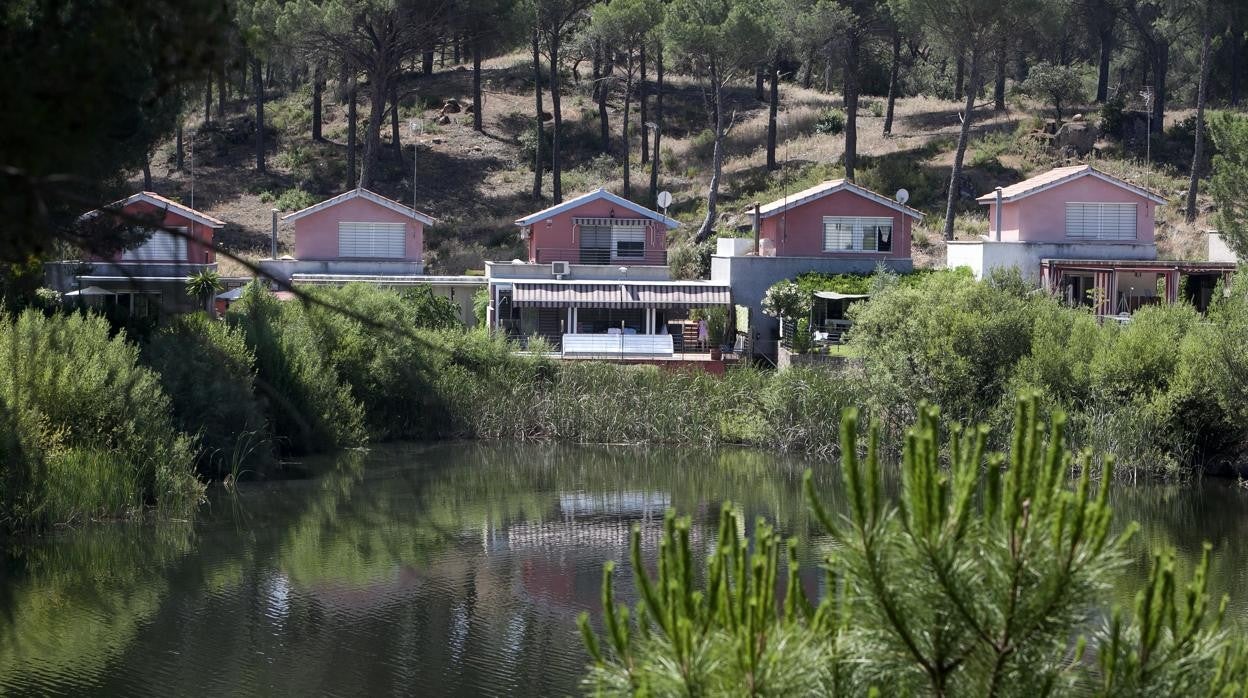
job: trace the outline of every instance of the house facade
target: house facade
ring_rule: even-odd
[[[108,255],[89,254],[82,260],[69,260],[45,264],[46,285],[82,303],[114,312],[124,317],[153,318],[162,313],[188,312],[204,308],[204,301],[186,295],[186,278],[201,271],[216,271],[216,258],[213,246],[215,232],[226,226],[224,222],[180,203],[152,192],[139,192],[129,197],[83,215],[79,224],[123,227],[144,232],[145,238],[137,244]]]
[[[282,217],[281,221],[294,227],[294,256],[262,260],[260,268],[279,281],[295,281],[300,274],[399,276],[423,274],[423,251],[424,227],[435,222],[433,218],[410,207],[362,188],[357,188]],[[275,224],[272,233],[276,252],[277,228]]]
[[[720,238],[711,265],[711,280],[730,285],[738,310],[737,330],[754,353],[773,358],[777,356],[780,331],[778,321],[762,314],[762,299],[773,284],[809,272],[832,274],[871,274],[880,266],[897,273],[910,273],[914,267],[911,257],[912,226],[923,215],[901,203],[842,179],[828,181],[761,206],[749,213],[755,232],[755,240]]]
[[[947,265],[952,268],[966,266],[980,279],[998,269],[1016,268],[1025,276],[1073,305],[1089,305],[1100,315],[1124,315],[1144,305],[1176,301],[1181,291],[1199,308],[1206,308],[1217,281],[1234,269],[1232,263],[1159,260],[1155,243],[1155,209],[1166,201],[1155,193],[1082,164],[1052,170],[977,198],[980,203],[988,207],[989,233],[980,240],[947,242]]]
[[[527,246],[528,259],[485,263],[490,299],[488,322],[491,329],[522,341],[538,335],[565,358],[589,357],[652,362],[689,360],[693,355],[710,354],[722,340],[709,337],[691,317],[700,309],[719,307],[726,313],[731,300],[727,284],[695,280],[672,280],[666,261],[666,232],[678,225],[676,221],[600,188],[515,221]]]

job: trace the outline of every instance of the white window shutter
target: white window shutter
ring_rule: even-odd
[[[346,258],[406,258],[406,226],[402,223],[360,222],[339,222],[339,256]]]
[[[187,261],[187,227],[173,228],[181,234],[160,230],[152,231],[148,240],[138,247],[123,252],[122,260],[127,261]]]

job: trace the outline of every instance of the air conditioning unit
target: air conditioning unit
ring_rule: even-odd
[[[551,272],[557,279],[570,273],[570,263],[566,261],[556,261],[551,263]]]

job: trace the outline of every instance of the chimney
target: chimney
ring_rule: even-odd
[[[760,212],[760,206],[758,202],[753,203],[753,223],[752,228],[753,232],[754,244],[753,248],[755,256],[760,256],[760,231],[761,227]]]
[[[995,187],[995,205],[994,209],[995,215],[995,241],[1001,241],[1002,213],[1003,190],[1001,186]]]
[[[271,258],[276,260],[278,256],[278,219],[279,209],[273,208],[271,211]]]

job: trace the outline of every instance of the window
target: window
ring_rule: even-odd
[[[893,219],[885,217],[843,217],[832,216],[823,218],[824,228],[824,244],[823,248],[825,252],[862,252],[891,251]]]
[[[1136,240],[1137,205],[1125,203],[1066,203],[1066,234],[1068,238],[1092,240]]]
[[[402,223],[354,222],[339,222],[339,257],[374,258],[406,258],[406,226]]]
[[[590,264],[608,264],[615,260],[633,260],[644,259],[646,248],[646,221],[639,219],[573,219],[579,227],[581,263]]]
[[[122,260],[127,261],[185,261],[187,257],[187,227],[173,228],[181,234],[162,230],[151,231],[151,236],[140,246],[123,252]]]

